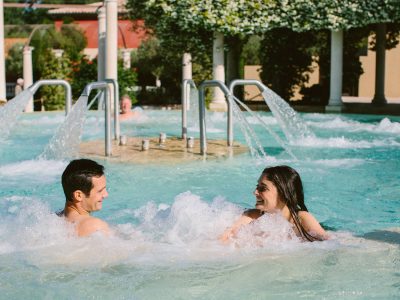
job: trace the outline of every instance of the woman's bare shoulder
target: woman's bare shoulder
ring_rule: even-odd
[[[315,234],[324,239],[328,238],[327,234],[318,221],[312,214],[306,211],[299,211],[298,214],[301,224],[307,232],[312,233],[310,234]]]
[[[253,219],[256,219],[260,217],[263,213],[261,210],[257,209],[248,209],[250,210],[246,210],[243,214],[245,216],[249,217]]]

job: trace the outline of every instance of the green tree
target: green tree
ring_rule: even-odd
[[[119,95],[122,96],[126,94],[129,95],[131,99],[133,104],[137,103],[136,93],[134,90],[135,85],[136,87],[137,81],[137,73],[133,70],[135,69],[131,68],[125,69],[123,66],[123,61],[119,59],[118,66],[118,77],[119,91]]]
[[[43,78],[42,72],[43,73],[47,57],[42,53],[45,53],[47,49],[61,49],[65,51],[64,56],[74,60],[80,59],[79,53],[86,47],[87,41],[82,31],[73,25],[64,25],[59,32],[52,26],[37,29],[33,36],[32,36],[30,44],[34,49],[32,53],[33,66],[34,78]]]
[[[5,62],[6,70],[6,78],[7,82],[16,82],[17,79],[23,77],[23,56],[22,58],[23,49],[24,45],[20,43],[17,43],[10,49],[7,57]]]
[[[261,43],[260,52],[260,56],[262,63],[262,70],[261,77],[268,85],[273,90],[277,93],[284,99],[289,100],[294,96],[294,86],[300,86],[309,79],[307,72],[311,72],[312,54],[309,49],[313,41],[313,36],[311,32],[301,33],[297,33],[289,29],[283,28],[276,28],[266,33]]]
[[[72,61],[71,86],[73,94],[74,99],[76,99],[82,94],[83,90],[88,83],[97,81],[97,59],[91,60],[85,55],[81,55],[78,60]]]
[[[71,86],[73,93],[73,97],[76,99],[81,95],[86,85],[92,82],[96,82],[98,77],[97,70],[98,64],[97,59],[90,60],[87,56],[82,55],[79,61],[72,62]],[[118,65],[118,76],[119,92],[120,96],[127,94],[132,98],[132,104],[137,102],[136,96],[133,87],[136,86],[137,78],[136,72],[132,69],[124,69],[122,60],[119,60]],[[90,95],[93,97],[95,95]]]
[[[71,64],[69,58],[65,56],[58,58],[57,59],[50,49],[46,49],[46,51],[42,54],[45,58],[42,75],[42,79],[67,79],[70,75],[71,71]],[[65,108],[65,91],[63,87],[59,86],[43,86],[41,89],[41,97],[42,103],[46,110],[61,110]]]
[[[176,46],[183,40],[186,44],[180,49],[186,51],[192,44],[195,54],[202,51],[194,46],[201,44],[207,46],[205,50],[210,49],[210,43],[200,43],[201,39],[211,38],[213,31],[222,33],[227,37],[237,37],[242,39],[246,36],[257,34],[267,36],[274,30],[290,30],[294,32],[300,32],[326,30],[348,30],[352,28],[359,28],[378,23],[394,23],[400,21],[400,6],[398,0],[341,0],[294,0],[290,1],[270,0],[265,1],[253,0],[238,1],[234,0],[161,0],[157,1],[149,0],[128,0],[130,12],[133,19],[141,18],[145,20],[148,27],[152,29],[163,44],[174,39],[171,35],[175,35]],[[294,57],[299,59],[298,63],[282,61],[282,66],[274,68],[278,71],[286,68],[295,77],[287,80],[280,80],[271,77],[269,83],[274,85],[288,97],[292,94],[294,88],[283,81],[301,85],[308,76],[301,74],[302,70],[307,70],[303,63],[310,60],[310,54],[308,50],[305,54],[300,53],[301,49],[307,50],[301,41],[296,41],[296,49]],[[275,62],[267,61],[262,64],[270,67]],[[359,72],[355,63],[354,67],[355,73]],[[273,41],[284,47],[280,41]],[[269,74],[269,70],[264,70],[265,74]],[[280,75],[286,77],[285,73]]]

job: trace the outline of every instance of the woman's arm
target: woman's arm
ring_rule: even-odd
[[[250,217],[245,214],[243,214],[232,226],[225,230],[225,231],[219,238],[220,241],[224,243],[227,243],[231,237],[234,237],[237,233],[241,226],[248,224],[252,221],[253,221],[253,218]]]

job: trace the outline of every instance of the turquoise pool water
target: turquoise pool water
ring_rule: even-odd
[[[59,178],[68,161],[49,161],[37,159],[65,117],[62,112],[26,114],[20,117],[9,138],[0,142],[0,299],[77,299],[296,299],[302,297],[320,299],[398,299],[400,291],[400,191],[398,183],[400,178],[400,118],[362,115],[307,114],[300,115],[316,136],[292,142],[289,147],[298,159],[294,159],[251,117],[247,115],[267,154],[266,158],[257,160],[246,154],[231,158],[178,164],[138,165],[99,161],[106,166],[109,194],[97,216],[109,222],[115,232],[113,237],[94,236],[83,239],[74,238],[70,227],[52,213],[65,205]],[[236,243],[226,246],[219,243],[217,238],[240,214],[244,208],[252,207],[254,203],[252,192],[260,173],[266,165],[288,164],[297,169],[303,178],[307,207],[329,229],[332,240],[316,243],[303,243],[285,238],[287,224],[278,218],[265,218],[240,235]],[[121,124],[122,133],[131,136],[149,137],[164,132],[169,136],[180,136],[180,111],[145,111],[143,118]],[[207,135],[209,139],[226,137],[226,115],[222,113],[207,113]],[[104,133],[104,119],[91,111],[85,122],[83,140],[103,138]],[[268,113],[261,113],[263,120],[279,135],[284,138],[274,117]],[[251,231],[265,229],[270,236],[262,239]],[[235,140],[244,143],[244,137],[235,125]],[[198,131],[190,126],[189,134],[198,137]]]

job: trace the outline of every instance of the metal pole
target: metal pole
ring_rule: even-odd
[[[182,84],[182,88],[181,92],[182,92],[181,96],[182,112],[182,134],[181,136],[183,140],[186,140],[187,136],[187,90],[188,80],[183,80]]]
[[[114,138],[115,140],[119,140],[120,136],[120,131],[119,110],[119,85],[117,80],[110,78],[108,78],[104,80],[105,82],[112,83],[114,92],[113,94],[114,102]]]
[[[233,143],[233,123],[232,118],[233,110],[231,100],[232,102],[232,95],[229,90],[223,82],[218,80],[205,80],[199,87],[199,108],[200,114],[199,112],[200,122],[200,139],[201,153],[206,154],[207,147],[206,143],[205,130],[205,104],[204,89],[207,87],[211,87],[216,86],[220,88],[225,95],[225,99],[227,103],[228,108],[227,115],[228,113],[227,132],[227,145],[232,147]]]
[[[110,100],[108,96],[109,88],[108,83],[105,81],[101,81],[99,82],[94,82],[87,84],[81,96],[85,96],[89,97],[89,95],[92,89],[101,89],[106,91],[104,91],[105,107],[105,155],[108,157],[112,155],[111,134],[111,125],[110,127],[111,121],[111,112],[110,108],[111,104]]]
[[[112,155],[111,154],[111,127],[111,100],[106,89],[103,92],[106,105],[105,106],[105,154],[107,157]]]
[[[206,155],[207,151],[206,131],[205,116],[205,104],[204,89],[200,87],[199,92],[199,115],[200,135],[200,152],[202,155]]]
[[[182,92],[181,96],[182,112],[182,139],[186,139],[187,135],[187,111],[189,106],[190,92],[191,87],[196,88],[196,86],[193,80],[189,79],[185,79],[182,83]]]

